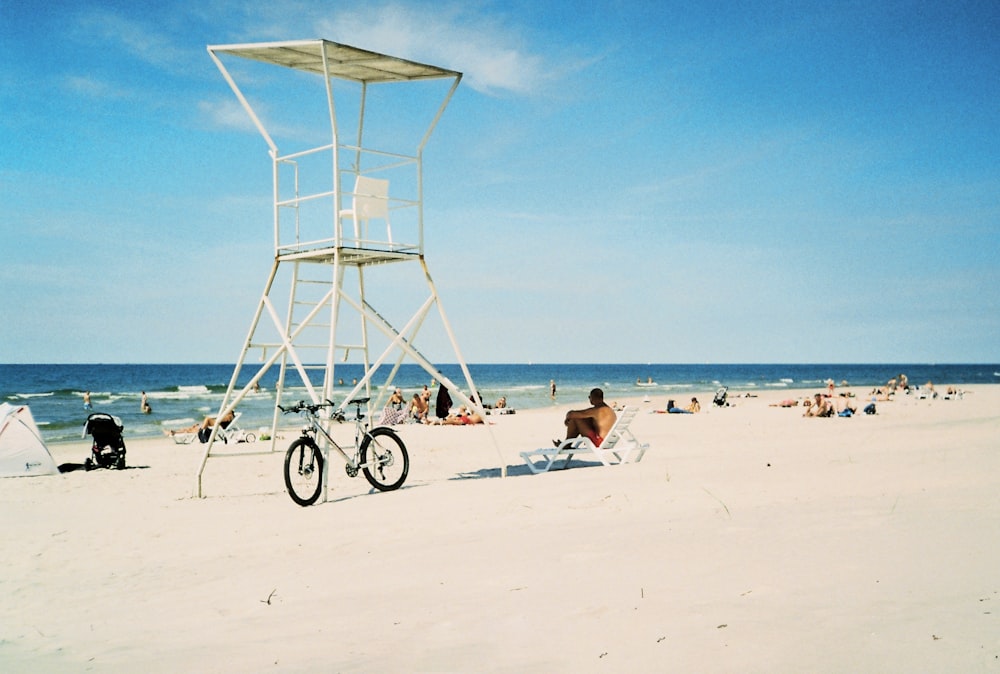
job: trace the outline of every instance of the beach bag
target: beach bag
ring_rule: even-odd
[[[864,413],[868,415],[872,415],[876,414],[876,407],[875,403],[870,403],[863,409]]]

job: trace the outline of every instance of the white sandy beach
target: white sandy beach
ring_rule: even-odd
[[[790,392],[768,392],[712,410],[710,391],[696,392],[705,409],[698,415],[651,414],[666,398],[644,402],[632,430],[652,447],[640,463],[606,468],[592,463],[539,476],[528,474],[517,452],[544,445],[560,433],[563,411],[586,402],[563,400],[550,409],[489,418],[510,476],[498,478],[501,461],[485,427],[401,427],[411,458],[410,477],[399,492],[372,493],[363,478],[349,479],[334,461],[329,502],[301,509],[283,492],[282,454],[210,460],[205,476],[206,499],[191,498],[203,446],[127,438],[129,469],[0,480],[5,525],[0,582],[0,671],[20,672],[1000,672],[1000,386],[970,386],[963,400],[917,400],[914,395],[878,405],[878,416],[803,419],[802,410],[768,407]],[[51,447],[57,463],[82,462],[90,447],[84,442]]]

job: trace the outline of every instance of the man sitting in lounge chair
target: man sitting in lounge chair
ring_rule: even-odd
[[[582,436],[588,437],[595,446],[600,446],[604,439],[614,426],[617,420],[617,416],[613,409],[605,403],[603,391],[599,388],[593,388],[588,396],[592,407],[581,410],[570,410],[565,417],[565,424],[567,428],[566,439]],[[558,446],[562,441],[557,439],[553,442]]]

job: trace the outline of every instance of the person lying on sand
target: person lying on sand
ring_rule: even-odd
[[[469,425],[484,424],[483,418],[475,411],[469,411],[464,405],[459,408],[458,413],[450,415],[442,419],[438,419],[424,422],[430,425]]]

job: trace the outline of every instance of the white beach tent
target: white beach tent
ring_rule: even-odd
[[[28,406],[14,406],[4,402],[0,407],[0,477],[58,474],[59,470],[41,436]]]

